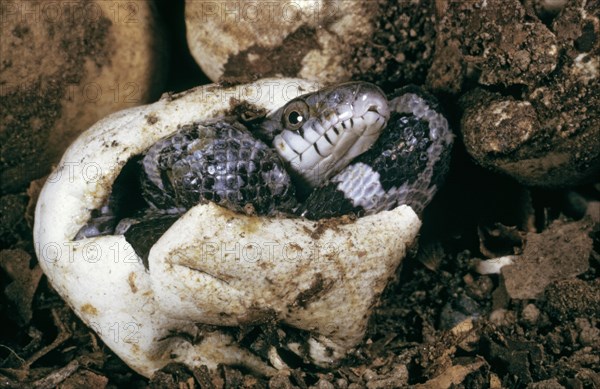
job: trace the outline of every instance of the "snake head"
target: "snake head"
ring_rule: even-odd
[[[265,138],[272,141],[273,147],[288,166],[293,178],[310,187],[315,187],[341,170],[355,157],[369,149],[378,137],[390,117],[390,111],[386,96],[376,85],[364,82],[351,82],[326,88],[295,98],[279,109],[271,113],[256,131]]]

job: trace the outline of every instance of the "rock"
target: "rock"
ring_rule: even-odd
[[[579,332],[578,341],[584,346],[594,346],[597,348],[600,344],[600,329],[599,329],[590,323],[590,320],[586,318],[576,318],[575,321],[577,328]]]
[[[513,325],[516,321],[516,316],[514,312],[510,310],[505,309],[497,309],[491,312],[489,316],[489,321],[497,326],[509,327]]]
[[[462,293],[457,296],[453,296],[452,300],[444,305],[440,313],[439,323],[439,327],[444,330],[448,330],[454,327],[466,319],[480,316],[481,312],[481,307],[479,303],[464,293]]]
[[[21,0],[2,3],[0,89],[0,192],[13,192],[24,189],[31,180],[48,174],[67,146],[82,131],[107,114],[124,108],[142,104],[158,97],[166,77],[162,31],[158,27],[154,7],[147,2],[112,3],[98,0],[87,2],[35,2]]]
[[[532,326],[536,324],[539,318],[540,312],[538,308],[533,304],[527,304],[523,309],[521,313],[522,320],[527,324]]]
[[[334,389],[335,387],[332,383],[321,378],[315,385],[310,386],[310,389]]]

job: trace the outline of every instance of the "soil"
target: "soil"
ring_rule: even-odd
[[[400,388],[600,388],[600,182],[554,190],[528,187],[474,163],[459,138],[447,182],[425,212],[418,247],[405,260],[395,279],[388,287],[372,317],[364,342],[335,369],[323,371],[301,363],[273,378],[260,377],[234,367],[221,366],[215,371],[169,364],[149,380],[133,372],[80,321],[47,282],[36,262],[32,237],[33,205],[44,179],[33,181],[26,192],[0,196],[0,315],[3,329],[0,333],[0,387],[71,388],[82,387],[265,388]],[[465,63],[446,61],[445,78],[433,78],[432,74],[442,71],[439,57],[435,57],[425,83],[437,94],[448,111],[452,128],[460,128],[461,112],[456,101],[470,86]],[[173,68],[168,90],[180,91],[207,81],[195,65],[181,41],[183,35],[178,27],[173,37],[175,55],[184,59]],[[266,342],[276,335],[276,323],[263,323],[240,330],[240,338],[250,333]],[[437,55],[458,56],[465,39],[477,39],[477,35],[466,34],[436,47]],[[484,274],[485,261],[500,258],[511,263],[498,274]],[[511,76],[497,71],[492,61],[483,64],[484,83]],[[555,83],[524,69],[518,82]],[[181,6],[167,12],[167,23],[182,26]],[[396,70],[398,80],[413,72],[425,81],[423,68]],[[427,22],[419,25],[418,31],[430,31]],[[510,88],[492,92],[506,94]],[[455,71],[461,78],[447,76]]]

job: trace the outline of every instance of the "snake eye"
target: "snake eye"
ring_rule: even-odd
[[[308,106],[305,102],[301,100],[291,102],[284,110],[283,115],[284,126],[292,130],[296,130],[302,127],[302,126],[309,118],[309,110]]]

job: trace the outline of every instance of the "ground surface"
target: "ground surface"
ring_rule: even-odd
[[[413,386],[424,388],[563,388],[599,388],[600,382],[600,186],[599,182],[561,189],[529,188],[475,165],[459,138],[447,183],[426,212],[418,250],[405,260],[396,281],[389,286],[374,314],[364,343],[336,369],[327,372],[304,366],[269,379],[225,366],[213,373],[203,369],[191,371],[183,366],[168,366],[149,381],[126,367],[71,311],[47,283],[34,258],[31,231],[34,199],[43,181],[34,181],[26,191],[0,196],[0,315],[3,329],[0,333],[0,387],[152,387],[182,387],[361,388],[387,388]],[[176,91],[206,82],[182,45],[174,45],[179,57],[169,86]],[[454,129],[460,128],[460,112],[455,93],[466,85],[457,85],[455,77],[437,81],[427,80],[430,89],[438,91]],[[482,274],[481,260],[511,256],[515,264],[504,268],[501,274]],[[424,83],[425,72],[414,66],[394,73],[401,80]],[[183,32],[177,9],[168,14],[175,42],[181,42]],[[486,62],[486,81],[509,76],[495,71],[493,62]],[[545,71],[536,67],[523,76],[523,84],[541,79],[530,74]],[[491,87],[493,93],[507,92]]]

